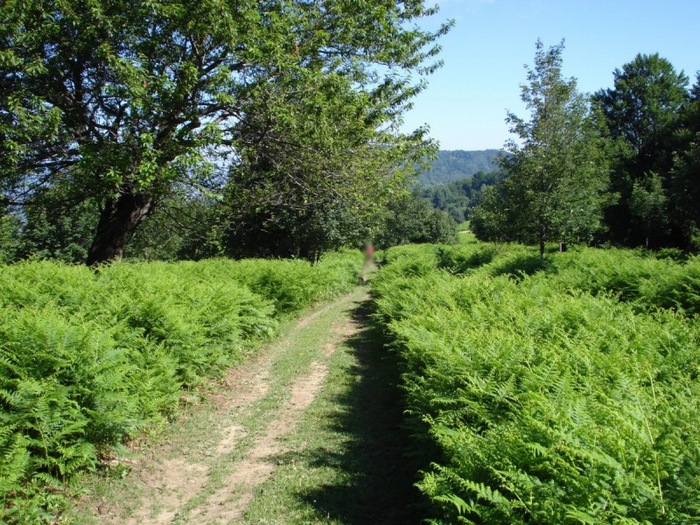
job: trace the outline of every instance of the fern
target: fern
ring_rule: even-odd
[[[374,319],[381,324],[393,350],[400,355],[408,413],[423,422],[417,441],[424,450],[438,450],[418,486],[439,510],[436,521],[488,523],[690,523],[700,520],[697,504],[700,434],[700,329],[695,316],[697,261],[652,260],[634,252],[579,250],[552,257],[547,266],[535,268],[520,247],[503,247],[477,263],[478,247],[440,248],[426,246],[387,252],[388,266],[381,271],[373,291],[377,312]],[[454,271],[461,263],[469,272],[454,276],[438,269],[438,264]],[[412,256],[427,263],[425,272],[413,272]]]
[[[362,263],[362,255],[356,251],[328,255],[316,266],[300,261],[244,261],[212,260],[203,262],[115,264],[95,274],[90,269],[45,261],[30,261],[11,266],[0,266],[0,420],[0,521],[11,523],[48,523],[56,520],[50,509],[60,508],[61,486],[79,471],[96,467],[98,455],[142,430],[160,426],[176,413],[181,389],[196,384],[243,360],[260,342],[274,334],[281,316],[291,315],[314,302],[333,296],[355,285]]]

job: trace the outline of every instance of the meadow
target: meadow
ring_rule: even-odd
[[[543,264],[533,249],[517,245],[482,244],[473,241],[454,247],[427,245],[392,248],[385,253],[384,266],[373,282],[375,316],[400,364],[413,450],[422,465],[417,484],[431,506],[432,523],[510,524],[529,523],[591,524],[696,523],[700,521],[700,275],[700,257],[686,257],[675,251],[652,254],[638,251],[579,248],[562,253],[548,253]]]
[[[212,377],[250,357],[260,345],[274,334],[279,322],[314,303],[347,292],[357,284],[362,262],[361,253],[347,251],[326,255],[318,265],[296,260],[218,260],[170,263],[119,263],[93,270],[49,261],[32,261],[0,267],[0,411],[0,521],[12,523],[49,523],[63,504],[78,473],[102,468],[133,437],[158,431],[177,414],[180,404]]]

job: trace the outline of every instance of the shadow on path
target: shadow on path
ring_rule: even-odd
[[[347,524],[408,525],[420,523],[416,504],[420,499],[420,495],[413,485],[417,467],[406,459],[405,450],[406,437],[402,427],[402,396],[397,386],[399,378],[393,355],[382,348],[381,335],[368,318],[371,306],[367,299],[353,311],[353,320],[363,328],[344,343],[355,354],[356,362],[347,372],[356,378],[354,384],[335,400],[339,409],[327,422],[328,428],[349,437],[347,444],[342,454],[321,450],[310,451],[314,468],[329,466],[342,472],[343,484],[328,485],[302,497],[322,514]]]

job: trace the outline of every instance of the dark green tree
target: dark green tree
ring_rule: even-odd
[[[19,218],[8,210],[0,207],[0,264],[4,264],[12,262],[17,258],[20,247],[20,225]]]
[[[677,147],[673,166],[670,173],[669,194],[670,220],[680,234],[681,238],[681,247],[695,251],[700,250],[700,73],[698,73],[696,81],[691,90],[691,95],[690,99],[681,112],[679,129],[676,134]]]
[[[305,71],[305,75],[281,79],[273,86],[266,84],[257,87],[256,94],[246,108],[246,121],[239,126],[240,142],[247,145],[240,152],[240,163],[233,168],[226,200],[232,211],[226,244],[232,256],[293,256],[315,261],[324,251],[358,243],[367,238],[377,211],[403,190],[414,165],[432,146],[421,131],[409,136],[401,136],[391,130],[377,131],[402,111],[404,88],[394,84],[385,84],[370,92],[357,92],[347,75]]]
[[[496,242],[507,242],[524,239],[521,224],[523,211],[519,207],[520,197],[517,193],[517,186],[502,181],[498,185],[488,187],[483,190],[479,204],[472,211],[470,218],[470,228],[478,239]]]
[[[100,215],[87,259],[90,264],[121,257],[126,243],[138,227],[171,192],[174,185],[197,181],[202,166],[221,166],[219,155],[227,150],[236,153],[250,145],[238,143],[240,122],[245,122],[252,86],[271,85],[281,78],[311,71],[346,75],[358,92],[370,92],[383,85],[403,93],[396,98],[405,102],[416,90],[407,80],[415,71],[426,72],[434,66],[428,62],[438,49],[432,43],[447,26],[435,33],[417,29],[415,20],[435,13],[420,0],[359,2],[344,0],[328,3],[286,0],[198,1],[187,0],[136,2],[124,0],[41,0],[34,2],[11,1],[0,4],[0,171],[2,198],[23,205],[36,191],[59,182],[72,188],[77,196],[100,202]],[[273,105],[273,120],[288,118],[283,105]]]
[[[501,162],[510,177],[485,196],[476,214],[476,230],[482,239],[515,240],[539,245],[540,256],[544,257],[546,241],[554,241],[562,243],[589,241],[595,233],[601,229],[602,209],[607,198],[608,172],[594,118],[587,98],[577,91],[575,79],[564,79],[561,75],[563,43],[546,50],[541,42],[537,41],[534,68],[527,68],[528,84],[521,86],[521,98],[530,111],[530,120],[525,120],[509,112],[507,119],[517,139],[509,142],[506,147],[512,154]]]
[[[57,259],[69,263],[81,263],[85,261],[90,247],[90,239],[95,229],[99,213],[98,203],[90,200],[74,203],[63,200],[53,188],[45,194],[35,198],[31,206],[26,207],[23,212],[23,222],[21,232],[21,246],[17,256],[22,258],[35,257]]]
[[[630,245],[641,245],[649,241],[656,245],[672,242],[666,230],[669,219],[669,210],[666,206],[662,213],[655,212],[656,221],[650,222],[650,215],[642,216],[634,210],[634,202],[638,202],[641,189],[653,171],[660,178],[664,201],[668,203],[669,176],[673,161],[676,133],[682,108],[687,99],[688,77],[682,72],[677,72],[669,61],[656,54],[650,55],[639,54],[633,61],[614,71],[614,88],[598,91],[594,97],[604,114],[608,134],[615,142],[611,188],[620,195],[619,203],[609,208],[605,214],[612,240]],[[637,190],[633,200],[633,191],[636,186]]]

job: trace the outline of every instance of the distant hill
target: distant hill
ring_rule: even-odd
[[[469,177],[480,171],[486,173],[499,170],[499,166],[494,160],[502,151],[494,149],[473,151],[455,150],[450,151],[444,150],[439,151],[437,159],[432,162],[432,170],[422,173],[418,178],[419,183],[426,188],[439,184],[447,184],[456,180]]]

